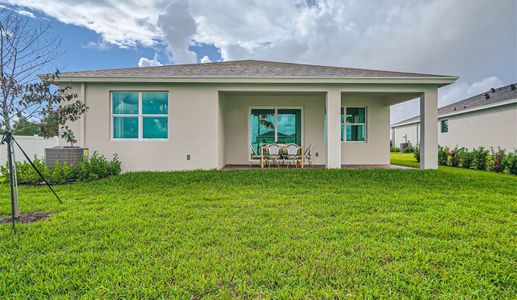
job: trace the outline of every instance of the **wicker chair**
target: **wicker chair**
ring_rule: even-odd
[[[249,143],[249,147],[251,151],[250,162],[250,169],[255,161],[256,162],[260,163],[260,155],[258,154],[257,153],[254,147],[250,144]]]
[[[281,149],[280,145],[276,144],[270,144],[266,146],[267,155],[266,160],[268,164],[268,165],[270,168],[272,163],[273,163],[277,165],[281,157],[281,152],[280,154]]]
[[[303,154],[304,160],[308,162],[310,167],[311,165],[312,167],[312,150],[313,144],[310,144],[305,150]]]
[[[287,168],[293,161],[296,167],[298,166],[298,162],[301,158],[300,152],[300,148],[298,145],[294,144],[288,144],[285,149],[286,151],[286,157],[287,163],[288,161]]]

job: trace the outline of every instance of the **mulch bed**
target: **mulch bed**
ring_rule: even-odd
[[[38,211],[34,211],[32,212],[28,212],[23,214],[19,217],[15,219],[16,222],[21,223],[30,223],[46,219],[51,215],[57,213],[54,211],[50,212]],[[11,217],[8,217],[0,219],[0,224],[10,223],[12,222],[12,218]]]

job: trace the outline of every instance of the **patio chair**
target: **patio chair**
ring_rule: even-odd
[[[310,167],[311,165],[312,167],[312,150],[313,144],[310,144],[305,150],[303,154],[304,160],[308,162]]]
[[[288,144],[285,149],[286,149],[286,159],[288,163],[287,166],[288,168],[292,161],[293,162],[294,162],[296,167],[298,166],[298,162],[301,158],[300,152],[300,148],[298,145],[294,144]]]
[[[270,168],[272,162],[277,165],[281,157],[280,149],[281,151],[281,149],[280,145],[276,144],[270,144],[266,146],[267,153],[266,160]]]
[[[250,144],[249,145],[251,151],[250,164],[250,168],[251,168],[253,163],[256,162],[260,163],[260,155],[258,154],[257,153],[254,147]]]

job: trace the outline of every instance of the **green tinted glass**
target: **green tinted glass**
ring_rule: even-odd
[[[113,138],[135,139],[138,138],[138,117],[113,117]]]
[[[347,108],[346,111],[347,112],[346,117],[346,122],[349,123],[365,123],[365,108]]]
[[[365,125],[347,125],[346,127],[347,131],[346,133],[347,141],[365,141]]]
[[[168,114],[168,92],[142,92],[142,114]]]
[[[113,114],[138,114],[138,92],[112,92],[112,110]]]
[[[277,114],[277,142],[284,144],[290,144],[292,143],[301,146],[301,109],[278,109]]]
[[[260,146],[275,142],[275,109],[252,109],[250,119],[250,142],[252,146],[259,155],[260,152]]]
[[[166,139],[168,136],[168,126],[167,117],[143,117],[143,138],[157,138]]]

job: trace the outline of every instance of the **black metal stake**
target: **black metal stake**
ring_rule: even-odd
[[[45,183],[48,187],[53,193],[57,199],[59,203],[63,203],[59,196],[57,194],[54,190],[50,184],[41,173],[37,168],[29,157],[23,149],[11,135],[12,142],[13,140],[15,143],[24,155],[27,160],[34,169]]]
[[[13,137],[11,132],[5,132],[0,143],[1,144],[7,143],[8,151],[8,164],[9,168],[10,188],[11,197],[12,213],[12,222],[13,232],[16,233],[15,228],[15,185],[18,182],[15,182],[14,169],[14,165],[12,153],[14,149],[12,142],[14,142],[22,152],[26,159],[45,183],[55,196],[59,203],[63,203],[60,198],[49,183],[37,168],[29,157],[23,149],[17,142]]]

